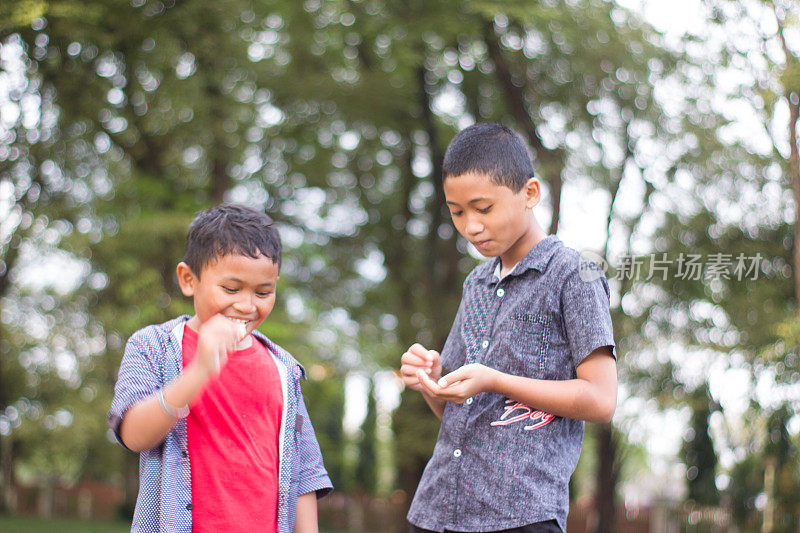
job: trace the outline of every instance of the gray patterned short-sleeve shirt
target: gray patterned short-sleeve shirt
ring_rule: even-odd
[[[407,518],[417,527],[435,531],[478,532],[504,530],[554,518],[564,530],[569,503],[568,483],[579,458],[584,428],[583,421],[554,416],[493,393],[479,393],[462,404],[447,402],[435,449],[419,484]],[[595,349],[609,345],[615,351],[609,308],[609,289],[605,278],[598,274],[579,276],[579,254],[552,235],[538,243],[503,280],[497,276],[498,257],[475,268],[465,280],[461,304],[441,355],[446,372],[476,362],[513,375],[550,380],[576,379],[576,367]]]

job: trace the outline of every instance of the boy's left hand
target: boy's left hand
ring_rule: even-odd
[[[492,391],[498,371],[478,363],[473,363],[461,367],[441,378],[438,382],[434,381],[422,370],[418,370],[418,375],[422,390],[432,397],[460,404],[476,394],[482,392]]]

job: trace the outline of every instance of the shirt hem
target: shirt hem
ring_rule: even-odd
[[[440,524],[429,522],[408,516],[407,517],[408,522],[419,528],[441,533],[445,531],[461,533],[484,533],[493,532],[522,527],[539,522],[551,520],[555,520],[561,529],[565,530],[566,517],[562,520],[557,514],[551,513],[545,514],[527,518],[516,519],[511,522],[488,524],[482,522],[478,525],[468,524],[462,524],[458,525],[450,524]]]

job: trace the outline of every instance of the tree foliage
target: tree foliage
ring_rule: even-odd
[[[401,352],[415,340],[440,350],[452,323],[464,276],[477,262],[454,232],[443,201],[441,162],[447,143],[457,130],[476,120],[493,120],[514,126],[528,141],[549,197],[540,217],[555,231],[580,219],[573,199],[586,190],[599,190],[607,240],[596,247],[604,258],[650,252],[761,253],[771,261],[772,283],[675,280],[663,284],[614,282],[614,318],[623,377],[638,394],[658,396],[664,405],[688,404],[695,385],[680,377],[681,360],[663,356],[660,340],[732,351],[753,368],[798,365],[779,346],[773,327],[792,307],[785,281],[791,235],[780,217],[754,214],[742,225],[728,215],[732,203],[747,206],[775,199],[770,184],[785,167],[739,142],[725,142],[718,134],[733,122],[712,106],[714,73],[688,54],[675,51],[636,14],[613,2],[415,1],[196,2],[136,0],[38,2],[7,0],[0,8],[0,73],[8,96],[0,126],[0,200],[9,216],[0,226],[0,408],[2,454],[30,472],[57,471],[68,477],[123,471],[135,478],[135,457],[112,453],[102,426],[125,340],[135,329],[192,311],[175,284],[174,267],[181,257],[186,227],[196,211],[226,199],[267,209],[279,224],[285,247],[278,306],[262,329],[298,356],[311,378],[304,388],[330,473],[348,487],[342,426],[345,375],[354,369],[396,368]],[[392,420],[399,485],[410,496],[430,455],[438,424],[419,396],[406,390]],[[73,292],[37,294],[19,278],[43,252],[84,265]],[[600,525],[613,530],[613,496],[621,469],[620,433],[602,426],[597,433],[598,494],[607,498]],[[372,418],[368,417],[358,479],[374,477]],[[58,376],[56,345],[73,361],[70,377]],[[64,453],[57,454],[25,445],[44,436]],[[47,320],[40,336],[25,336],[29,320]],[[788,88],[794,78],[789,61],[777,79]],[[785,99],[769,85],[763,102]],[[750,294],[757,293],[764,305],[754,310]],[[43,364],[24,363],[40,352]],[[70,424],[46,427],[60,416]],[[681,91],[680,99],[658,94],[662,92]]]

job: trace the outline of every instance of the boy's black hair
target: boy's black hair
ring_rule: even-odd
[[[270,217],[265,213],[244,206],[231,204],[222,204],[200,212],[190,225],[187,237],[186,251],[183,260],[196,276],[200,277],[202,269],[217,259],[229,254],[239,254],[257,258],[263,255],[270,259],[280,267],[281,259],[281,243],[278,231]]]
[[[527,148],[521,137],[505,126],[495,123],[485,122],[474,124],[459,132],[451,141],[446,151],[442,167],[444,179],[455,177],[470,173],[479,173],[489,176],[495,184],[507,186],[516,193],[520,191],[528,180],[534,176],[534,168]]]

